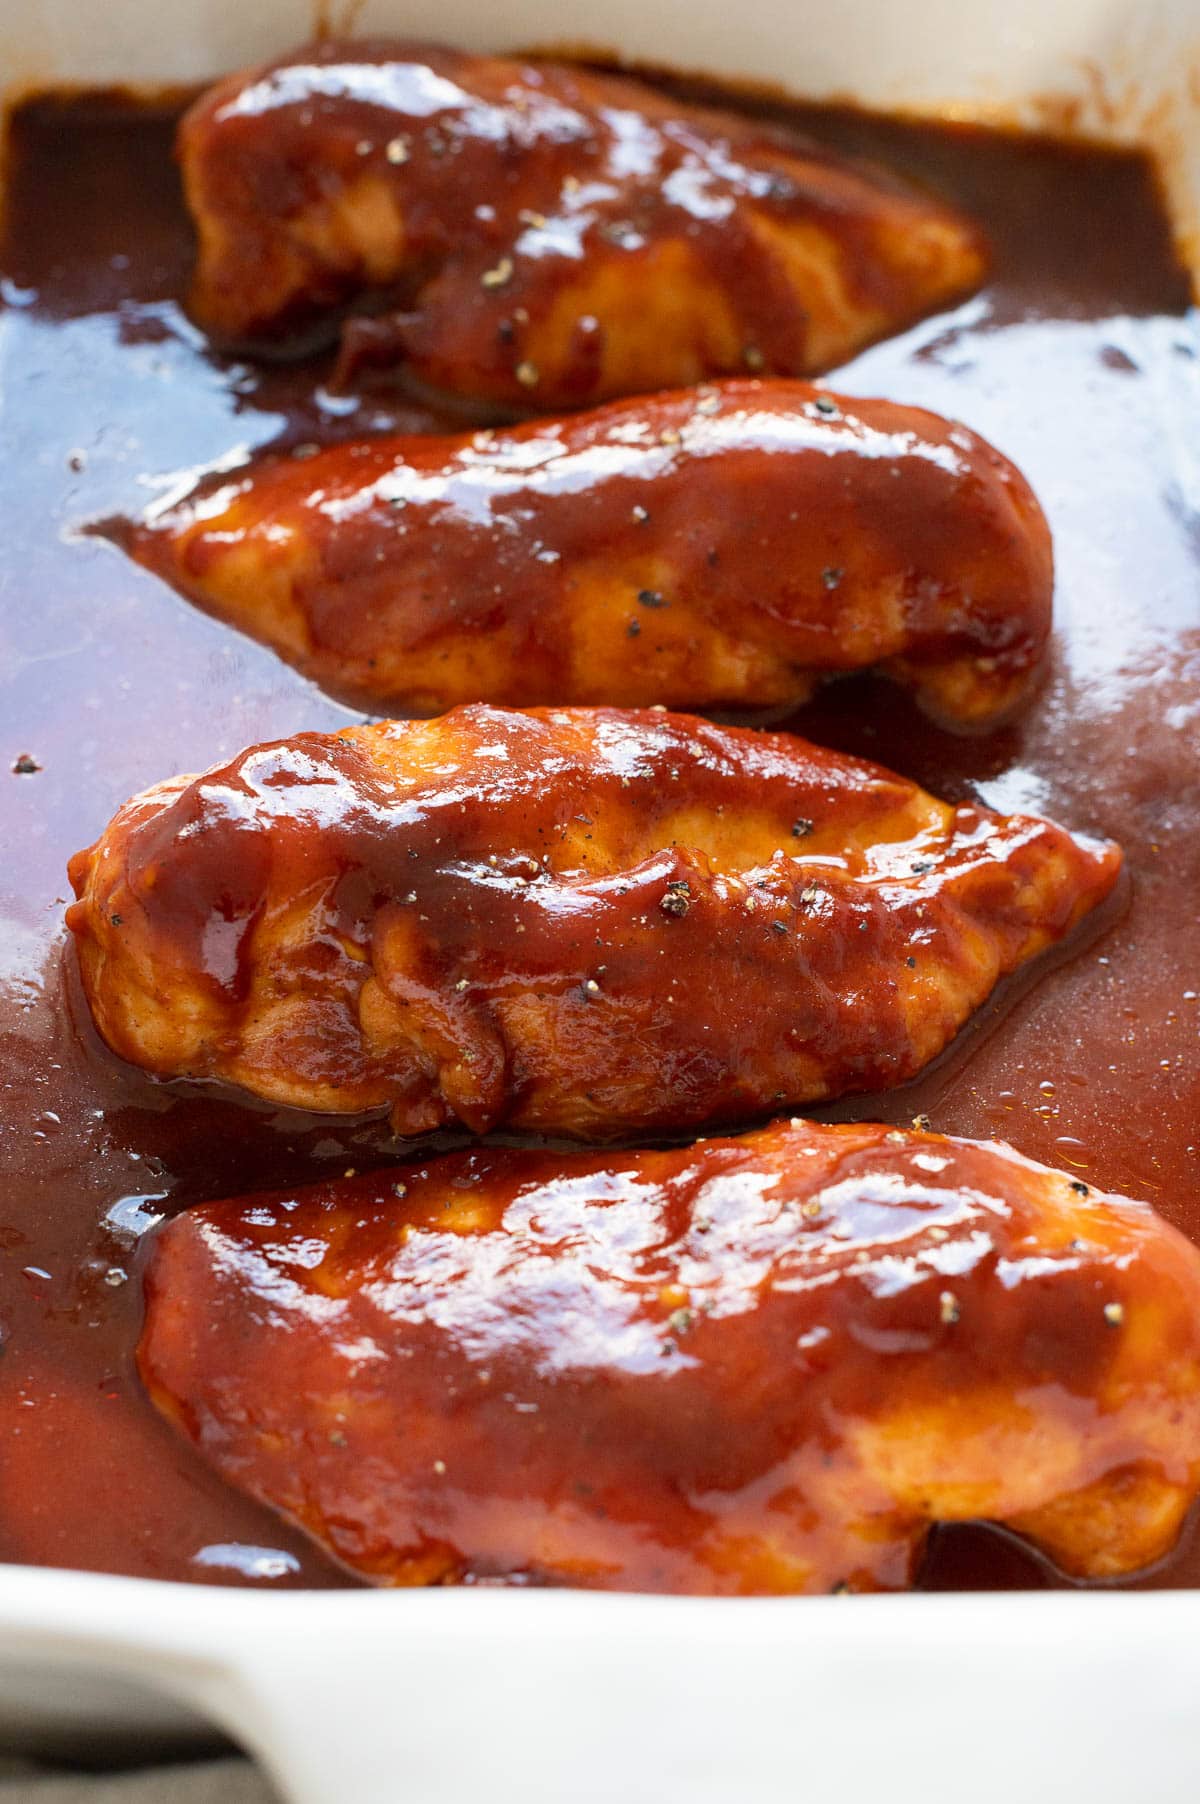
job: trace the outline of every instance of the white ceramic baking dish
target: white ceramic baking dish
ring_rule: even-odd
[[[497,1804],[730,1804],[736,1799],[905,1804],[997,1804],[1052,1796],[1096,1804],[1191,1804],[1200,1794],[1200,1597],[1193,1593],[1068,1593],[735,1601],[509,1591],[260,1595],[26,1568],[0,1567],[0,1741],[70,1751],[125,1737],[147,1743],[225,1729],[261,1757],[293,1804],[377,1804],[400,1798],[461,1804],[484,1793]],[[480,47],[585,44],[680,68],[768,82],[794,93],[973,119],[1062,124],[1153,149],[1161,162],[1184,251],[1200,269],[1200,0],[669,0],[506,0],[441,0],[435,16],[410,0],[322,8],[334,29],[414,31]],[[287,47],[312,32],[314,0],[0,0],[0,80],[9,98],[51,82],[190,82]]]

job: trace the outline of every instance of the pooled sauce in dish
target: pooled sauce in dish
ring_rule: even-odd
[[[147,1080],[98,1046],[64,944],[65,865],[129,795],[164,776],[224,761],[249,742],[356,719],[261,647],[208,618],[79,525],[145,505],[159,477],[259,448],[329,444],[374,431],[450,426],[412,401],[327,393],[328,361],[277,367],[214,358],[180,308],[193,250],[170,152],[173,115],[97,98],[31,104],[12,121],[0,329],[6,460],[0,526],[0,1558],[202,1581],[307,1586],[349,1582],[285,1525],[223,1485],[151,1410],[134,1377],[143,1235],[161,1216],[202,1198],[279,1186],[397,1159],[383,1124],[306,1116]],[[965,130],[921,127],[836,110],[767,108],[816,136],[926,180],[977,217],[993,239],[996,267],[980,296],[839,368],[833,384],[853,394],[884,395],[961,417],[1018,462],[1040,495],[1057,538],[1057,639],[1045,688],[1015,724],[974,740],[944,734],[889,685],[863,678],[833,686],[789,723],[818,741],[880,760],[945,796],[1034,811],[1122,842],[1133,882],[1127,911],[1022,993],[1001,998],[938,1066],[906,1090],[848,1101],[825,1113],[902,1122],[923,1113],[939,1131],[1009,1139],[1021,1152],[1150,1203],[1200,1241],[1200,352],[1188,295],[1149,168],[1139,157]],[[931,1588],[1042,1585],[1062,1582],[1013,1541],[975,1527],[936,1536],[920,1581]],[[1139,1583],[1200,1584],[1199,1536]]]

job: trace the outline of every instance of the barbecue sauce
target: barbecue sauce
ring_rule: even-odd
[[[158,1219],[201,1199],[360,1171],[398,1158],[382,1119],[318,1118],[153,1081],[109,1056],[94,1036],[64,941],[65,865],[130,794],[165,776],[222,762],[250,742],[359,719],[259,646],[198,611],[81,527],[146,505],[158,479],[254,449],[327,446],[376,431],[453,430],[457,421],[403,395],[332,393],[328,359],[270,366],[214,356],[182,310],[193,248],[170,151],[175,112],[99,96],[30,103],[12,120],[0,285],[6,467],[0,498],[0,1465],[0,1559],[203,1581],[283,1586],[351,1583],[286,1525],[223,1485],[150,1409],[133,1371],[146,1233]],[[1123,844],[1131,876],[1128,909],[1027,990],[999,997],[937,1067],[905,1089],[847,1100],[824,1114],[905,1122],[920,1114],[943,1132],[1000,1138],[1093,1184],[1142,1197],[1200,1241],[1200,496],[1196,484],[1200,338],[1150,167],[1136,154],[764,102],[756,110],[926,183],[979,219],[993,243],[993,273],[981,294],[839,368],[834,385],[958,415],[1017,462],[1037,489],[1057,538],[1057,637],[1043,690],[1014,724],[967,740],[939,730],[893,687],[865,677],[833,686],[783,725],[899,770],[942,795],[1035,811]],[[919,1581],[928,1588],[1048,1585],[1064,1582],[1011,1539],[974,1527],[936,1535]],[[1140,1584],[1200,1584],[1200,1542],[1179,1551]]]

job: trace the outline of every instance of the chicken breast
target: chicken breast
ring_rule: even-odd
[[[819,678],[875,665],[904,682],[946,723],[971,728],[995,721],[1029,691],[1050,631],[1053,575],[1050,530],[1028,485],[1007,459],[963,427],[916,408],[836,397],[797,383],[744,381],[634,401],[502,433],[379,438],[302,457],[263,456],[236,473],[218,473],[135,521],[109,522],[102,530],[200,605],[269,644],[329,689],[385,711],[436,712],[461,702],[666,704],[699,707],[760,706],[804,701]]]
[[[1062,939],[1114,886],[1120,853],[1039,820],[941,803],[901,777],[787,736],[714,726],[686,716],[601,710],[515,712],[470,706],[430,722],[385,723],[259,745],[205,776],[176,778],[131,801],[69,871],[79,900],[67,913],[96,1026],[115,1052],[162,1076],[219,1078],[303,1109],[356,1112],[387,1107],[397,1134],[416,1134],[454,1120],[479,1133],[503,1124],[588,1138],[745,1120],[777,1106],[900,1083],[939,1053],[1003,975]]]
[[[217,84],[182,120],[178,150],[200,249],[191,305],[198,322],[221,339],[276,343],[335,332],[348,303],[369,301],[392,312],[355,323],[346,342],[347,368],[365,360],[403,367],[422,385],[505,408],[551,410],[743,371],[801,375],[824,369],[977,286],[986,261],[979,231],[951,208],[874,170],[744,118],[686,105],[635,81],[549,64],[523,63],[402,41],[323,42]]]
[[[636,1590],[764,1593],[905,1587],[911,1581],[930,1524],[980,1519],[1006,1524],[1077,1579],[1120,1577],[1168,1552],[1200,1482],[1200,1253],[1142,1204],[1099,1194],[1004,1147],[865,1125],[826,1127],[794,1120],[739,1139],[609,1157],[488,1149],[290,1192],[214,1203],[181,1214],[156,1237],[139,1365],[150,1395],[228,1480],[293,1519],[349,1568],[378,1583],[409,1585],[497,1578]]]

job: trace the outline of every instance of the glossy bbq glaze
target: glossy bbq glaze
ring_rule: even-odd
[[[1115,889],[1121,853],[1035,818],[946,805],[893,774],[788,736],[653,710],[507,710],[476,705],[427,721],[394,722],[267,743],[202,776],[170,780],[133,799],[68,870],[80,901],[67,914],[93,1019],[110,1048],[161,1077],[218,1078],[280,1103],[352,1114],[383,1107],[397,1136],[462,1126],[481,1134],[504,1126],[598,1141],[744,1124],[772,1110],[901,1084],[935,1058],[1004,977],[1064,941]]]
[[[396,1160],[381,1131],[160,1089],[101,1053],[61,963],[65,863],[127,797],[173,770],[199,770],[255,740],[352,721],[271,655],[177,599],[106,546],[71,536],[78,523],[145,505],[145,474],[203,466],[239,447],[308,446],[452,423],[415,408],[316,393],[328,364],[281,370],[211,360],[180,309],[193,251],[168,151],[174,124],[98,106],[35,109],[16,124],[5,269],[3,340],[8,474],[0,494],[4,772],[0,776],[4,862],[3,1119],[0,1308],[0,1555],[195,1579],[339,1582],[299,1537],[222,1485],[152,1413],[131,1366],[140,1318],[135,1237],[163,1209]],[[796,720],[800,730],[889,764],[940,792],[1035,810],[1122,842],[1134,873],[1130,912],[913,1088],[853,1108],[903,1123],[922,1110],[943,1131],[1001,1137],[1104,1188],[1144,1197],[1199,1239],[1196,913],[1200,884],[1200,806],[1194,777],[1200,688],[1196,502],[1186,483],[1200,401],[1187,296],[1146,171],[1136,159],[801,110],[803,129],[929,179],[983,222],[996,251],[995,278],[977,300],[838,371],[839,389],[892,396],[970,421],[1028,474],[1056,530],[1058,639],[1049,680],[1033,711],[1004,732],[964,743],[923,722],[904,698],[869,680],[839,685]],[[921,1580],[928,1585],[1046,1584],[1052,1575],[998,1536],[960,1529],[937,1534]],[[1200,1553],[1185,1548],[1150,1583],[1200,1583]]]
[[[868,1124],[818,1125],[796,1118],[738,1138],[607,1156],[485,1149],[302,1190],[238,1198],[186,1211],[159,1232],[151,1260],[139,1369],[159,1408],[238,1486],[283,1510],[364,1577],[399,1585],[501,1578],[622,1589],[733,1593],[900,1589],[911,1582],[930,1524],[982,1517],[1018,1531],[1078,1578],[1109,1578],[1147,1567],[1171,1547],[1200,1483],[1200,1252],[1144,1205],[1114,1198],[999,1147]]]
[[[977,286],[987,259],[976,226],[931,195],[730,114],[714,115],[609,74],[482,56],[400,39],[311,44],[218,84],[183,118],[177,148],[200,247],[190,303],[198,324],[226,340],[259,342],[274,351],[298,330],[336,337],[342,304],[373,307],[378,317],[350,319],[343,336],[342,374],[373,362],[462,402],[546,412],[752,369],[793,376],[814,373]]]
[[[199,604],[272,646],[331,692],[379,710],[435,713],[462,702],[757,707],[805,702],[822,678],[875,665],[909,685],[939,720],[968,728],[992,724],[1030,692],[1049,633],[1053,579],[1049,529],[1021,473],[962,425],[885,401],[857,403],[805,384],[745,380],[610,404],[592,413],[507,431],[367,441],[300,458],[267,456],[242,471],[223,471],[138,519],[109,522],[99,528]]]

